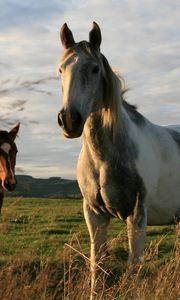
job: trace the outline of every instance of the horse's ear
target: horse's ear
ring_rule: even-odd
[[[73,46],[75,43],[72,32],[71,31],[68,27],[66,23],[65,22],[61,28],[60,33],[60,37],[62,44],[65,49],[67,49]]]
[[[20,125],[20,123],[19,123],[9,131],[9,133],[11,136],[14,141],[18,133]]]
[[[98,25],[96,22],[93,22],[93,26],[90,32],[89,33],[89,41],[92,46],[96,49],[100,49],[100,45],[102,40],[100,27]]]

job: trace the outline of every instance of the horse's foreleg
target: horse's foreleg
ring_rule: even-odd
[[[136,202],[134,209],[133,214],[128,217],[127,220],[127,227],[129,246],[129,263],[132,264],[137,263],[143,255],[145,239],[146,235],[147,217],[147,213],[146,209],[143,204],[139,199],[139,195],[137,195]]]
[[[90,259],[91,263],[91,299],[93,299],[93,295],[95,291],[96,287],[96,285],[97,271],[102,264],[102,260],[106,250],[106,241],[107,227],[109,223],[109,218],[107,215],[103,214],[96,214],[89,206],[86,201],[85,199],[84,201],[84,214],[87,226],[89,231],[91,244],[91,255]]]

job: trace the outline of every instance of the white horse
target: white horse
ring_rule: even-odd
[[[59,65],[59,70],[61,74],[63,97],[63,107],[58,116],[58,121],[65,137],[70,138],[75,138],[83,135],[83,144],[77,167],[77,178],[84,200],[84,214],[91,240],[91,269],[92,273],[91,282],[91,297],[92,297],[96,282],[96,267],[105,250],[106,232],[109,221],[112,216],[125,220],[127,224],[130,258],[131,262],[137,262],[143,253],[147,225],[160,225],[177,223],[180,216],[180,126],[160,126],[153,124],[138,112],[135,107],[127,103],[123,98],[122,80],[112,70],[107,60],[100,51],[101,33],[99,26],[94,22],[89,35],[89,42],[83,41],[76,43],[68,26],[64,24],[61,29],[61,41],[65,51]]]

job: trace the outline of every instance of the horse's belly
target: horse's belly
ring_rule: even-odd
[[[156,193],[155,194],[150,196],[148,200],[148,194],[147,197],[147,217],[148,225],[160,225],[171,224],[177,222],[180,218],[180,175],[179,173],[179,177],[175,176],[167,177],[161,179],[157,187]]]
[[[172,207],[165,207],[160,205],[155,205],[151,204],[147,209],[147,225],[151,226],[162,225],[168,225],[177,223],[180,219],[180,206],[178,210],[177,208],[173,209]]]
[[[151,206],[148,210],[147,219],[147,225],[150,226],[158,226],[169,225],[176,224],[178,223],[180,219],[180,215],[178,216],[173,216],[175,215],[171,212],[167,213],[167,211],[162,214],[164,215],[158,215],[156,209],[152,207]]]

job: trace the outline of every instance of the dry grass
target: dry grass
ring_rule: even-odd
[[[37,300],[45,299],[48,300],[84,300],[89,299],[90,289],[89,284],[90,280],[89,263],[84,254],[74,250],[70,247],[66,245],[64,248],[64,261],[59,262],[51,260],[45,262],[40,261],[39,257],[23,257],[14,259],[6,265],[1,267],[0,274],[0,299],[3,300]],[[116,300],[120,299],[127,300],[131,299],[146,300],[176,300],[180,299],[180,249],[178,240],[174,245],[174,249],[168,259],[163,264],[159,261],[157,251],[160,240],[152,243],[146,251],[143,265],[138,266],[136,272],[132,273],[132,271],[128,269],[123,273],[115,267],[119,262],[114,260],[114,266],[108,276],[102,272],[98,282],[99,287],[94,299],[111,300]],[[112,260],[110,255],[108,261]]]

